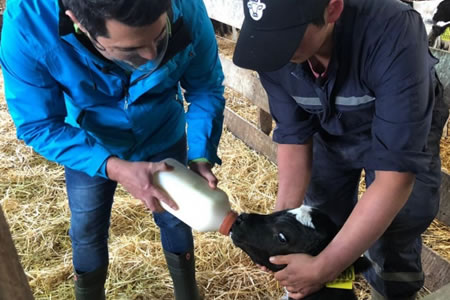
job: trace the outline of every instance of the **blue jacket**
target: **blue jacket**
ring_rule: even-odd
[[[17,135],[44,157],[73,169],[105,177],[106,159],[112,155],[134,161],[144,160],[154,154],[163,152],[182,138],[186,131],[186,121],[188,140],[188,159],[206,158],[213,163],[221,163],[216,152],[222,128],[224,103],[223,74],[218,56],[217,46],[213,29],[202,0],[172,0],[172,35],[169,43],[168,54],[171,58],[150,76],[141,79],[138,70],[129,76],[116,65],[98,56],[81,41],[57,0],[15,0],[8,2],[4,17],[0,56],[5,84],[5,91],[8,107],[17,129]],[[183,106],[181,87],[186,101],[190,104],[186,115]]]
[[[335,27],[333,53],[328,67],[326,80],[315,79],[308,63],[298,64],[290,63],[277,71],[260,74],[261,80],[268,94],[271,112],[277,124],[273,137],[276,142],[283,144],[302,144],[315,135],[340,162],[352,167],[373,170],[383,170],[418,173],[429,170],[432,156],[439,152],[439,147],[430,151],[427,144],[434,117],[441,131],[448,112],[444,107],[442,96],[434,69],[437,60],[429,53],[426,32],[420,15],[410,7],[398,1],[386,0],[346,0],[344,10]],[[440,174],[439,166],[433,165],[435,174]],[[442,116],[436,113],[438,106]]]

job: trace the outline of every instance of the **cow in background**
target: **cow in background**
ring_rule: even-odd
[[[432,47],[446,49],[446,51],[449,47],[449,42],[442,41],[440,37],[442,34],[450,24],[450,0],[437,0],[415,1],[402,0],[403,2],[407,2],[412,3],[413,8],[420,13],[424,22],[426,30],[428,35],[429,45]]]
[[[429,34],[429,45],[437,48],[441,48],[445,50],[449,50],[450,41],[443,41],[442,39],[438,39],[450,26],[450,0],[444,0],[439,3],[435,12],[432,18],[432,28]]]

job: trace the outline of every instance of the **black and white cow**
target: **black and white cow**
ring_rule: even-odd
[[[435,12],[432,18],[432,27],[431,31],[428,36],[429,40],[429,46],[435,46],[437,40],[445,31],[450,25],[450,0],[444,0],[439,3]],[[440,41],[440,45],[437,45],[438,48],[442,48],[445,50],[449,50],[449,44],[442,41]]]
[[[428,0],[426,1],[413,1],[411,2],[414,9],[419,12],[423,20],[428,36],[429,46],[436,48],[440,48],[448,51],[448,41],[443,41],[439,38],[450,25],[450,0]],[[404,2],[407,0],[401,0]]]
[[[254,214],[241,214],[234,223],[231,230],[231,237],[234,244],[248,254],[255,263],[262,265],[273,271],[278,271],[284,268],[286,265],[275,265],[269,262],[269,257],[279,255],[285,255],[295,253],[305,253],[311,255],[317,255],[324,249],[337,233],[339,229],[328,216],[316,209],[302,204],[299,208],[277,212],[268,215]],[[303,299],[307,300],[357,300],[353,290],[348,290],[324,288],[319,291]],[[365,258],[360,258],[354,264],[356,272],[361,272],[370,267],[370,262]]]

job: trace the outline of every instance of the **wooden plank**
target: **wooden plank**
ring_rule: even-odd
[[[450,136],[450,118],[449,118],[444,126],[443,132],[442,135],[444,138]]]
[[[450,176],[447,172],[443,171],[442,172],[442,179],[440,189],[440,208],[436,218],[444,223],[449,226],[450,226]]]
[[[432,48],[430,48],[431,51],[434,56],[439,59],[439,63],[436,66],[436,70],[438,74],[439,78],[442,83],[444,87],[444,100],[449,106],[450,104],[450,72],[448,72],[448,71],[450,67],[450,52]]]
[[[34,299],[26,277],[22,267],[11,237],[10,232],[1,208],[0,206],[0,299],[18,299],[23,300]]]
[[[240,139],[251,148],[267,157],[270,161],[276,162],[276,155],[277,147],[270,137],[265,134],[252,124],[229,109],[227,107],[224,112],[225,117],[224,122],[226,126],[236,137]]]
[[[425,274],[425,287],[433,292],[450,283],[450,262],[440,256],[434,251],[427,246],[423,246],[422,253],[422,260],[423,270]]]
[[[450,284],[447,284],[447,285],[443,287],[437,291],[429,295],[428,295],[421,299],[423,300],[448,300],[450,297]]]
[[[261,109],[259,109],[259,127],[263,133],[264,132],[267,135],[269,135],[272,130],[272,119],[271,114]]]
[[[243,0],[203,0],[208,12],[209,17],[215,20],[240,29],[244,19],[243,4]]]
[[[267,95],[258,77],[256,72],[240,68],[234,65],[232,61],[222,55],[220,55],[222,66],[225,76],[225,80],[224,82],[225,86],[229,87],[241,94],[248,99],[254,104],[267,112],[270,112]]]

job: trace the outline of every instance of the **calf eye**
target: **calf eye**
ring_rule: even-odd
[[[287,243],[288,241],[284,234],[280,232],[279,234],[278,232],[278,238],[281,243]]]

